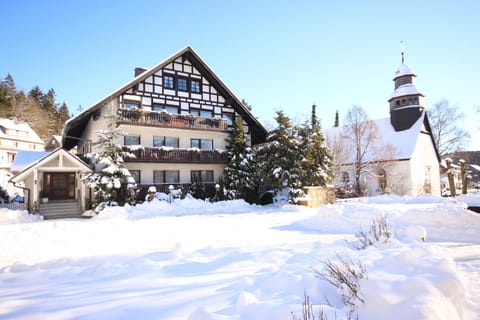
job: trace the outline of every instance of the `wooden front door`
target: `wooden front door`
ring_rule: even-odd
[[[75,199],[75,173],[44,173],[44,186],[48,194],[48,198],[51,200]]]

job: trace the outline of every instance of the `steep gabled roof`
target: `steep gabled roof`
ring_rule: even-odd
[[[260,123],[244,105],[216,75],[208,66],[194,51],[191,47],[187,46],[164,60],[158,64],[142,73],[118,89],[103,98],[77,115],[71,118],[66,122],[64,127],[62,144],[65,148],[70,149],[77,144],[77,140],[73,137],[80,137],[92,114],[106,103],[119,96],[125,91],[149,77],[160,70],[173,61],[181,57],[185,60],[189,60],[192,64],[217,90],[221,95],[225,97],[226,103],[232,104],[237,111],[251,127],[252,131],[252,142],[259,143],[264,141],[266,136],[266,129]]]
[[[429,122],[427,118],[426,112],[423,112],[419,119],[409,129],[401,131],[396,131],[392,125],[389,118],[385,118],[372,120],[377,127],[379,139],[375,143],[376,147],[372,148],[370,153],[364,159],[365,162],[372,161],[381,161],[382,156],[391,156],[392,158],[383,160],[407,160],[411,159],[415,150],[420,134],[425,133],[429,135],[435,151],[439,163],[440,157],[435,143],[432,136]],[[335,127],[325,131],[325,135],[327,140],[333,141],[342,136],[343,127]],[[349,150],[355,150],[355,147],[351,141],[347,139],[342,142],[348,144],[345,149]],[[346,164],[350,164],[355,162],[355,152],[352,151],[349,159],[346,159]],[[385,150],[384,147],[393,148],[390,150]]]

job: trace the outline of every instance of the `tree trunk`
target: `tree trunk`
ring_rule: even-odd
[[[467,194],[467,186],[466,169],[465,171],[466,164],[464,160],[460,160],[461,179],[462,183],[462,194]]]

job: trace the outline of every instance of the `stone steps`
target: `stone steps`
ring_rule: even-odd
[[[74,200],[57,200],[53,201],[49,201],[48,203],[44,203],[40,204],[38,213],[43,216],[45,220],[52,219],[78,218],[82,218],[82,214],[83,212],[80,208],[78,201]]]

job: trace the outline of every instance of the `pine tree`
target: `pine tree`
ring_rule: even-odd
[[[324,144],[324,137],[319,122],[316,117],[315,110],[315,106],[312,107],[312,119],[310,125],[306,124],[299,131],[299,137],[301,141],[299,151],[303,156],[302,160],[299,164],[299,183],[303,186],[324,186],[331,181],[333,176],[332,165],[332,160],[327,147]]]
[[[88,186],[94,189],[95,197],[95,210],[98,214],[106,205],[116,201],[122,203],[128,200],[126,196],[121,193],[125,193],[130,196],[132,191],[136,186],[135,182],[129,171],[124,166],[124,158],[134,156],[130,153],[122,150],[122,145],[115,143],[117,139],[125,135],[118,127],[118,117],[112,112],[106,116],[108,124],[107,129],[97,131],[98,139],[95,145],[101,145],[101,151],[97,153],[91,153],[86,156],[91,159],[95,169],[95,171],[84,176]]]
[[[227,191],[227,197],[230,199],[243,199],[248,200],[249,194],[255,190],[255,168],[253,163],[254,159],[253,153],[250,147],[247,146],[246,141],[246,137],[243,124],[243,121],[241,117],[236,117],[233,128],[227,141],[228,157],[227,163],[224,169],[224,181]]]
[[[297,190],[298,174],[296,165],[301,156],[298,152],[298,140],[295,138],[292,125],[289,118],[281,111],[277,111],[277,115],[275,119],[277,123],[277,127],[269,132],[266,143],[258,149],[258,170],[262,172],[263,182],[262,190],[271,188],[277,193],[286,187],[290,189],[290,195]]]
[[[68,108],[65,102],[63,102],[59,108],[57,112],[57,115],[60,121],[61,122],[63,123],[69,119],[70,117]]]

